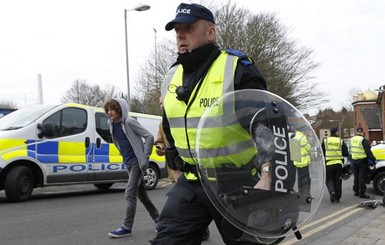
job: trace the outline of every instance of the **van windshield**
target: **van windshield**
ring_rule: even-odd
[[[29,107],[19,109],[5,116],[0,119],[0,131],[8,130],[12,130],[24,127],[32,122],[33,122],[42,115],[49,110],[55,107],[54,105],[38,105]]]

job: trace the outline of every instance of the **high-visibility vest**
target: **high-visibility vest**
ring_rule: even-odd
[[[297,168],[301,168],[305,167],[309,165],[311,161],[310,153],[311,147],[306,137],[302,132],[298,131],[296,131],[294,136],[292,139],[299,141],[300,144],[301,160],[300,162],[296,161],[293,161],[293,163]],[[293,134],[294,133],[289,133],[289,137],[291,137]]]
[[[367,156],[363,147],[362,142],[364,138],[361,136],[357,135],[357,136],[352,137],[350,141],[350,150],[351,156],[353,160],[363,159],[367,157]]]
[[[342,164],[343,162],[342,149],[342,141],[339,137],[335,137],[331,136],[332,137],[325,138],[324,140],[326,160],[326,165]]]
[[[238,61],[238,57],[224,52],[222,52],[210,67],[206,75],[194,89],[191,93],[190,98],[187,104],[183,101],[179,101],[176,97],[175,89],[179,86],[183,86],[183,67],[180,65],[174,66],[167,75],[165,80],[162,85],[162,94],[165,111],[170,125],[170,130],[175,142],[174,142],[179,154],[184,161],[191,165],[195,165],[197,159],[202,166],[209,168],[219,167],[223,163],[232,164],[236,167],[242,166],[249,162],[257,153],[255,144],[250,135],[238,122],[235,117],[229,119],[228,115],[234,115],[234,105],[224,105],[218,101],[225,93],[234,91],[234,75],[236,66]],[[211,106],[215,106],[205,118],[205,123],[200,129],[199,135],[201,136],[199,143],[199,160],[196,151],[196,139],[198,124],[206,109]],[[185,176],[190,179],[194,179],[194,176]]]

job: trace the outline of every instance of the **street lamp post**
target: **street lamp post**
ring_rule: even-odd
[[[157,30],[154,28],[153,27],[154,32],[155,48],[154,52],[155,50],[155,81],[157,85],[157,74],[158,76],[157,71]]]
[[[151,8],[150,7],[149,5],[141,4],[136,7],[131,9],[124,9],[125,33],[125,38],[126,56],[126,66],[127,84],[127,95],[128,107],[129,111],[131,111],[131,107],[130,88],[129,69],[128,42],[127,20],[127,12],[130,11],[134,10],[137,11],[145,11]]]

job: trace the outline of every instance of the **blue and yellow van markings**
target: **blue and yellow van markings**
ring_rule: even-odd
[[[83,142],[68,142],[50,141],[40,142],[35,140],[25,139],[0,139],[0,155],[3,159],[8,160],[15,158],[28,157],[35,159],[42,164],[51,164],[52,173],[56,173],[68,171],[72,172],[93,171],[113,171],[126,169],[123,159],[118,150],[113,144],[103,143],[98,149],[95,143],[92,143],[89,148],[86,148]],[[154,146],[150,158],[157,162],[165,162],[165,157],[156,155],[156,149]]]

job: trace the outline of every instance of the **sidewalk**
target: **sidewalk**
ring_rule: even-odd
[[[381,245],[385,244],[385,206],[379,206],[374,209],[369,209],[358,207],[356,207],[364,210],[365,214],[355,220],[344,225],[312,242],[311,244],[324,245],[336,244],[343,245]]]
[[[351,225],[349,224],[352,228],[356,227],[357,229],[347,238],[340,243],[344,245],[354,245],[371,244],[380,245],[385,244],[385,206],[379,206],[373,210],[364,218],[357,222],[357,224],[352,223]]]

